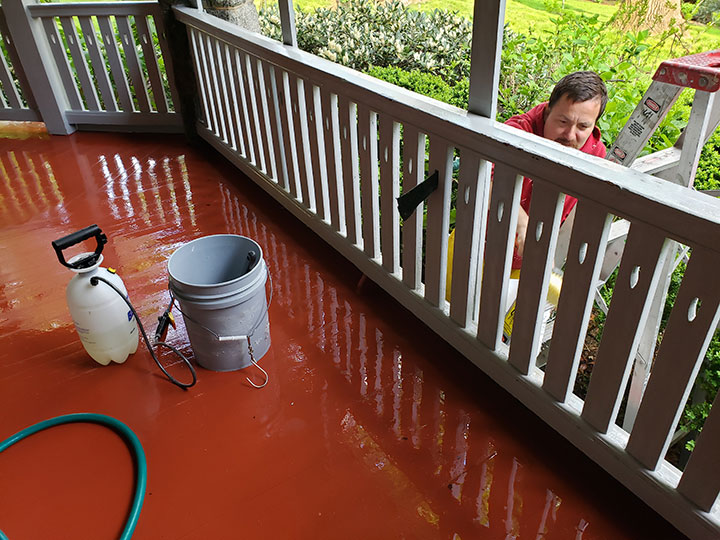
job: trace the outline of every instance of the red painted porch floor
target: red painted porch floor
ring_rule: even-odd
[[[135,539],[335,539],[439,538],[444,539],[667,539],[681,537],[676,530],[561,438],[370,282],[358,285],[362,275],[211,149],[188,146],[182,137],[77,133],[67,137],[50,137],[35,125],[4,125],[0,147],[0,440],[28,425],[68,412],[98,412],[116,417],[137,432],[147,455],[149,475],[145,501]],[[50,241],[96,222],[109,237],[103,265],[117,268],[139,313],[151,332],[168,298],[166,263],[173,250],[191,239],[221,232],[247,235],[260,242],[275,286],[270,313],[272,348],[261,361],[272,377],[266,389],[251,389],[245,376],[261,379],[255,370],[219,374],[198,368],[199,384],[186,392],[163,379],[143,345],[125,364],[102,367],[85,355],[65,305],[64,288],[72,274],[57,263]],[[133,490],[133,463],[128,449],[115,434],[99,426],[75,424],[45,431],[0,454],[0,528],[12,539],[114,539],[122,529]],[[181,320],[169,340],[191,354]],[[186,375],[177,364],[171,370],[179,377]]]

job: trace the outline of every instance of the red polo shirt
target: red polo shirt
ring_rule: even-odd
[[[523,114],[514,116],[507,120],[505,124],[542,137],[544,130],[544,114],[548,104],[544,102]],[[606,148],[602,141],[599,128],[595,126],[589,138],[580,150],[588,154],[604,158],[606,154]],[[520,203],[522,208],[529,214],[533,183],[531,179],[524,177]],[[562,212],[561,223],[565,220],[577,202],[576,198],[566,195]],[[512,268],[517,269],[521,268],[522,259],[514,252]]]

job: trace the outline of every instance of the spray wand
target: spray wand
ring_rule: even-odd
[[[176,324],[174,316],[172,314],[172,310],[174,303],[174,298],[171,298],[170,302],[162,315],[157,318],[159,322],[154,335],[154,343],[164,342],[170,325],[176,330]]]

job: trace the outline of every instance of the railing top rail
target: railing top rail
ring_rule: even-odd
[[[29,11],[32,16],[41,18],[46,17],[77,16],[120,15],[120,16],[135,15],[145,15],[157,13],[159,10],[159,4],[155,1],[124,1],[120,2],[83,2],[40,4],[32,5],[28,6]]]
[[[717,252],[720,245],[720,201],[677,185],[578,151],[561,148],[557,144],[415,93],[243,29],[192,8],[174,6],[178,20],[284,68],[308,78],[320,87],[324,85],[393,118],[418,127],[423,131],[441,136],[463,148],[471,149],[492,162],[504,164],[528,176],[551,182],[562,192],[594,201],[620,216],[642,221],[659,229],[669,237],[692,246],[701,246]]]

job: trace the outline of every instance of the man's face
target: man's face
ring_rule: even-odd
[[[600,99],[593,99],[581,102],[573,102],[568,99],[567,95],[563,95],[546,113],[543,136],[565,146],[580,149],[585,143],[591,134],[600,111],[601,103]]]

